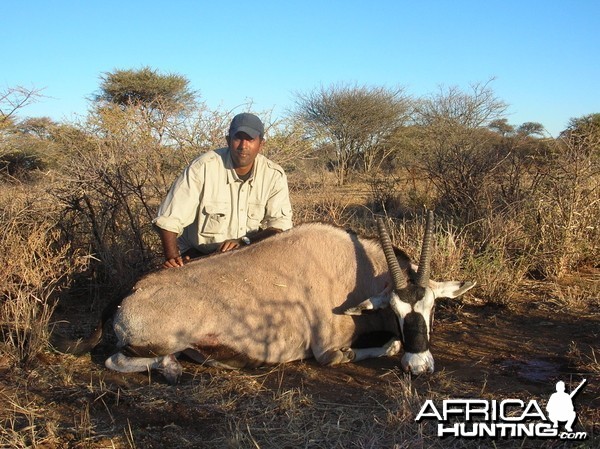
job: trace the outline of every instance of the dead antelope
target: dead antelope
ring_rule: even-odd
[[[113,326],[118,339],[119,351],[106,360],[107,367],[124,373],[159,369],[170,383],[176,383],[182,369],[175,356],[182,352],[198,361],[217,366],[238,367],[280,363],[313,357],[321,364],[330,365],[397,354],[403,342],[405,353],[401,361],[403,368],[416,374],[435,369],[429,348],[429,338],[434,300],[439,297],[457,297],[473,287],[475,283],[435,282],[429,279],[432,226],[432,213],[428,219],[419,266],[416,273],[406,254],[393,248],[382,220],[379,221],[380,241],[355,235],[332,225],[317,223],[303,224],[261,242],[236,250],[193,261],[178,269],[164,269],[148,274],[136,284],[131,294],[124,299],[114,314]],[[376,331],[387,331],[394,337],[382,347],[352,348],[358,337]],[[91,350],[102,338],[102,324],[92,336],[67,348],[69,352],[82,353]],[[103,322],[111,317],[104,314]]]

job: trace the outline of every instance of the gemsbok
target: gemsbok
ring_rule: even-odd
[[[111,318],[118,341],[118,351],[104,363],[108,368],[122,372],[134,372],[158,369],[170,383],[176,383],[183,372],[176,355],[183,353],[197,361],[215,366],[237,368],[281,363],[313,357],[321,364],[330,365],[397,354],[403,345],[402,367],[414,374],[434,371],[434,363],[429,348],[435,298],[459,296],[474,286],[472,282],[436,282],[429,279],[434,216],[429,213],[418,268],[413,265],[405,253],[393,247],[383,220],[378,220],[380,240],[360,237],[336,226],[320,223],[306,223],[255,244],[193,261],[180,268],[162,269],[144,276],[116,309],[114,316],[108,310],[92,335],[84,340],[58,345],[63,351],[81,354],[90,350],[100,342],[104,322]],[[359,336],[384,330],[393,337],[382,347],[352,348]]]

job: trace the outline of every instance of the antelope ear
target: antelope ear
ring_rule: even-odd
[[[445,298],[455,298],[463,294],[475,286],[476,282],[467,281],[467,282],[454,281],[438,282],[432,281],[430,280],[429,284],[433,291],[436,298],[444,297]]]
[[[387,289],[381,293],[366,300],[354,307],[346,309],[343,313],[347,315],[360,315],[364,312],[370,310],[375,310],[384,308],[389,307],[390,304],[391,290]]]

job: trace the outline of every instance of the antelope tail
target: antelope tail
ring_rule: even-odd
[[[102,312],[101,318],[92,332],[87,338],[73,339],[60,334],[52,333],[50,341],[51,345],[59,352],[80,356],[89,352],[101,342],[103,335],[104,326],[108,320],[112,319],[112,318],[122,301],[122,298],[107,305]]]

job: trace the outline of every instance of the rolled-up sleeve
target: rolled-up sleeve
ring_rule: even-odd
[[[157,217],[153,220],[153,224],[159,228],[173,232],[180,236],[183,232],[184,228],[190,224],[196,219],[199,203],[204,182],[204,164],[196,162],[186,168],[173,184],[157,213]]]

